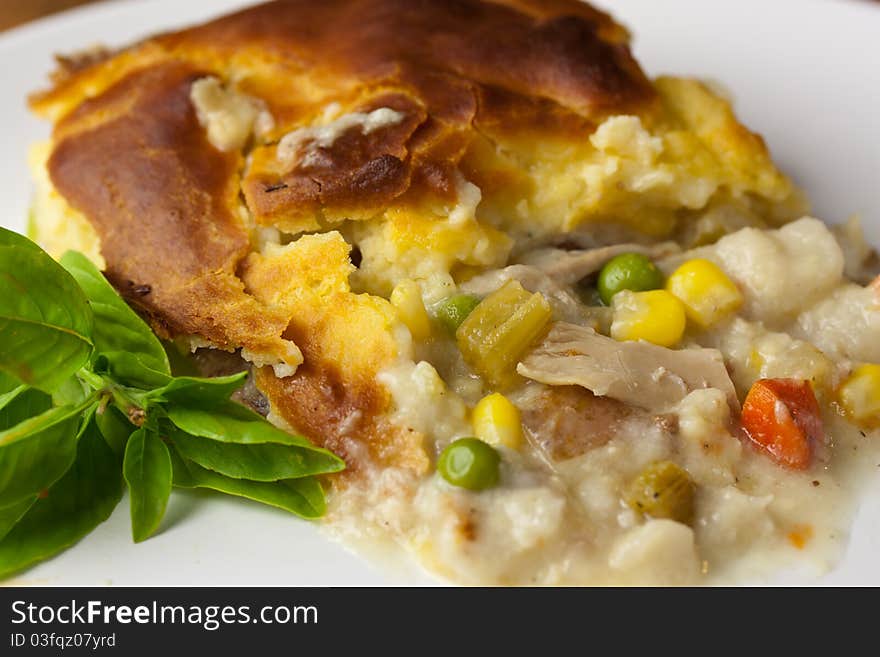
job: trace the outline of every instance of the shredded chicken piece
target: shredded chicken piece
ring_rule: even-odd
[[[662,411],[677,403],[693,390],[703,388],[716,388],[725,392],[732,409],[740,410],[734,387],[719,350],[702,348],[673,350],[641,341],[620,342],[598,334],[592,329],[560,322],[555,324],[543,342],[526,356],[516,370],[525,377],[550,385],[579,385],[600,396],[605,396],[656,412]]]
[[[520,258],[520,263],[534,267],[546,274],[552,281],[561,286],[570,286],[590,275],[599,271],[608,260],[623,253],[640,253],[652,258],[661,258],[680,252],[680,247],[673,242],[665,242],[652,245],[644,245],[632,243],[617,244],[588,250],[567,250],[555,248],[544,248],[531,251]]]

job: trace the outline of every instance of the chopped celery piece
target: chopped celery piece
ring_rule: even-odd
[[[693,520],[694,508],[695,485],[686,471],[670,461],[660,461],[649,464],[631,484],[626,500],[631,508],[656,518],[667,518],[689,525]]]
[[[456,331],[456,341],[467,364],[490,384],[497,388],[509,387],[516,379],[515,366],[527,348],[543,335],[552,317],[552,311],[548,302],[540,293],[532,294],[525,290],[518,281],[511,280],[478,304]]]

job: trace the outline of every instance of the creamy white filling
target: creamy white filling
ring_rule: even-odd
[[[256,128],[257,134],[263,134],[273,128],[274,120],[260,102],[226,87],[216,77],[204,77],[193,82],[190,92],[190,99],[196,111],[199,122],[206,129],[209,142],[220,151],[228,152],[242,149]]]
[[[440,444],[444,444],[457,437],[469,434],[470,427],[466,417],[467,409],[460,397],[448,388],[433,366],[427,362],[404,361],[378,374],[377,380],[389,390],[394,401],[395,408],[393,419],[395,423],[415,430],[433,438]]]
[[[461,225],[474,219],[477,207],[482,199],[482,193],[479,187],[472,183],[466,180],[460,172],[456,171],[456,189],[458,198],[458,202],[450,211],[448,217],[450,224],[455,225]]]

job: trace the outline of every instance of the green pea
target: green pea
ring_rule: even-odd
[[[444,300],[436,307],[435,312],[436,318],[444,327],[450,335],[454,335],[459,327],[474,309],[480,303],[481,299],[473,295],[465,294],[457,294],[451,296]]]
[[[500,455],[494,448],[477,438],[469,437],[457,439],[444,449],[439,458],[437,468],[440,475],[450,484],[472,490],[481,490],[493,487],[498,482],[499,474]]]
[[[642,291],[661,289],[664,285],[664,279],[662,273],[648,257],[637,253],[625,253],[614,257],[603,266],[598,276],[597,287],[600,298],[606,305],[610,305],[612,297],[621,290]]]

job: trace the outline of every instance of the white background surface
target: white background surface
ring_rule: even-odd
[[[854,0],[662,0],[594,0],[632,29],[635,55],[649,74],[674,73],[719,79],[735,95],[737,112],[745,124],[764,134],[776,161],[811,195],[815,215],[835,224],[854,212],[860,212],[874,245],[880,240],[880,5]],[[411,566],[401,564],[394,572],[376,569],[321,534],[317,527],[280,511],[219,496],[175,491],[160,534],[139,546],[130,541],[127,499],[122,502],[110,519],[72,549],[10,582],[23,584],[128,585],[200,584],[209,585],[345,585],[431,583]],[[25,159],[28,144],[48,133],[48,128],[26,113],[25,94],[44,86],[53,53],[78,50],[98,42],[116,47],[153,32],[201,21],[243,4],[237,0],[127,0],[80,9],[0,35],[0,61],[4,62],[0,117],[3,148],[0,169],[0,224],[22,230],[31,190]],[[880,467],[866,490],[846,556],[839,566],[821,579],[775,578],[772,583],[880,584]]]

